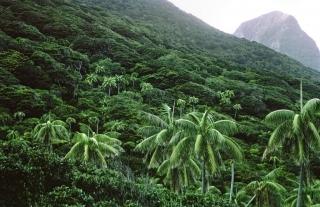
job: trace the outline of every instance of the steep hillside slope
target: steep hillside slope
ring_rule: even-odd
[[[300,78],[304,83],[305,99],[317,97],[320,91],[319,73],[282,54],[276,52],[264,46],[223,33],[207,25],[194,17],[183,12],[164,0],[0,0],[0,158],[1,176],[0,197],[0,206],[43,206],[47,203],[64,205],[113,206],[229,206],[223,193],[227,193],[225,183],[229,178],[229,169],[222,171],[220,180],[211,175],[210,183],[220,189],[206,196],[198,192],[199,180],[181,195],[168,191],[163,176],[157,176],[155,170],[150,170],[143,162],[144,155],[133,149],[143,137],[139,130],[145,123],[143,111],[160,115],[162,103],[179,108],[175,116],[195,110],[202,111],[209,107],[216,111],[218,117],[237,119],[241,130],[235,135],[245,150],[247,162],[238,166],[236,178],[240,188],[253,179],[258,179],[271,168],[270,163],[259,163],[268,137],[268,129],[261,120],[269,111],[281,108],[297,109]],[[112,132],[122,141],[125,152],[117,159],[108,159],[108,168],[99,169],[61,160],[72,146],[71,140],[56,143],[50,152],[34,140],[34,126],[52,119],[68,120],[68,131],[73,134],[84,129],[89,133],[83,124],[87,124],[100,133]],[[227,103],[221,101],[223,92],[234,94]],[[178,99],[183,105],[175,106]],[[151,178],[145,179],[148,174]]]
[[[216,57],[226,61],[230,61],[234,64],[246,67],[272,70],[279,73],[297,70],[307,70],[302,65],[284,56],[279,56],[279,54],[267,49],[244,40],[240,40],[231,35],[226,34],[218,30],[211,27],[200,20],[180,10],[170,3],[163,0],[153,0],[149,1],[145,0],[133,0],[107,1],[91,0],[89,1],[79,1],[85,4],[92,4],[101,6],[119,14],[130,17],[149,28],[157,34],[162,34],[157,38],[161,39],[163,44],[169,47],[193,50],[199,50],[208,52],[210,56]],[[277,64],[280,58],[282,64]],[[262,64],[258,63],[265,62]]]
[[[274,11],[243,23],[239,27],[234,34],[238,37],[247,39],[251,41],[255,41],[263,44],[275,50],[285,54],[299,61],[307,66],[320,70],[320,52],[314,40],[310,37],[302,30],[297,21],[293,16],[289,15],[283,13],[278,11]]]

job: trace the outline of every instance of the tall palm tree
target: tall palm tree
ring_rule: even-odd
[[[123,75],[116,75],[115,77],[116,81],[118,94],[120,93],[121,84],[124,82],[124,78]]]
[[[32,133],[34,138],[38,141],[42,142],[43,143],[47,146],[50,151],[52,150],[52,144],[56,143],[60,143],[66,141],[69,137],[69,136],[66,123],[60,120],[56,120],[52,121],[50,119],[44,123],[40,123],[34,128]]]
[[[192,106],[192,110],[195,111],[195,106],[199,101],[200,100],[196,97],[192,96],[188,98],[188,103]]]
[[[186,101],[182,99],[178,99],[177,101],[177,105],[179,109],[180,115],[181,118],[184,109],[186,105]]]
[[[105,77],[103,78],[102,87],[104,88],[108,88],[108,95],[111,96],[111,90],[112,88],[117,86],[117,81],[115,77]]]
[[[132,83],[133,90],[135,88],[135,84],[138,79],[139,74],[135,72],[131,73],[131,75],[129,77],[129,81],[133,82]]]
[[[278,183],[276,179],[281,169],[277,168],[269,173],[260,180],[253,181],[241,189],[237,194],[236,203],[239,205],[247,207],[254,203],[254,206],[259,207],[271,207],[269,206],[277,207],[281,207],[283,200],[283,196],[286,190],[282,185]],[[248,202],[242,202],[246,200]]]
[[[304,105],[302,99],[302,84],[301,82],[300,112],[297,113],[291,110],[282,109],[274,111],[268,114],[265,119],[266,123],[274,127],[274,129],[269,140],[268,146],[266,150],[268,153],[284,149],[290,150],[290,152],[300,167],[299,178],[299,187],[297,199],[297,207],[303,207],[303,192],[306,178],[305,177],[306,168],[308,165],[311,154],[320,149],[320,136],[318,130],[320,123],[320,99],[315,98],[310,100]]]
[[[99,78],[97,74],[93,73],[90,74],[89,73],[85,79],[85,82],[89,84],[91,86],[95,84],[97,81],[98,83]]]
[[[70,150],[65,156],[64,159],[70,159],[79,160],[86,164],[91,163],[101,167],[106,166],[107,162],[106,163],[106,158],[111,158],[120,154],[123,150],[121,146],[121,141],[106,134],[97,134],[93,133],[90,135],[83,133],[78,132],[74,136],[74,144]]]
[[[99,118],[94,116],[95,117],[90,117],[89,116],[88,121],[91,126],[95,126],[95,133],[98,134],[99,130],[99,125],[100,121]]]
[[[222,164],[222,156],[224,153],[230,155],[235,159],[242,159],[242,153],[240,147],[232,138],[228,137],[237,131],[237,127],[235,122],[228,120],[221,120],[215,121],[213,116],[210,112],[210,110],[206,110],[205,112],[201,114],[193,112],[188,114],[186,118],[180,119],[176,121],[178,126],[179,126],[184,130],[185,138],[179,141],[178,146],[175,150],[180,152],[184,151],[180,149],[188,150],[188,148],[193,146],[195,154],[197,155],[201,162],[201,166],[202,190],[203,193],[206,193],[208,184],[206,175],[207,171],[214,173],[218,170],[219,165]],[[177,157],[180,157],[179,153],[177,153]]]
[[[169,157],[171,153],[172,148],[168,145],[172,139],[177,139],[182,133],[176,128],[174,114],[174,110],[167,105],[165,103],[162,107],[161,115],[159,116],[146,112],[142,112],[143,117],[148,124],[148,125],[141,128],[140,131],[141,134],[147,137],[140,142],[136,147],[135,150],[146,152],[146,162],[148,159],[148,168],[155,168],[159,167],[161,163]]]
[[[307,187],[305,192],[304,195],[305,205],[309,207],[319,207],[320,199],[320,181],[318,180],[316,180],[313,184]],[[286,200],[286,206],[288,207],[292,207],[296,206],[297,202],[297,197],[298,187],[291,192],[291,196],[289,196]]]

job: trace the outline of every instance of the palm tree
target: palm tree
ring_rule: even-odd
[[[171,152],[171,148],[168,146],[171,140],[179,138],[181,134],[176,128],[175,123],[174,112],[168,105],[164,104],[162,107],[162,111],[160,116],[145,112],[142,112],[143,117],[149,125],[145,126],[140,129],[141,134],[147,137],[140,142],[136,147],[135,150],[146,152],[146,160],[149,160],[148,168],[157,168],[165,160],[170,156]]]
[[[52,144],[64,142],[65,140],[69,138],[68,130],[65,128],[67,127],[66,123],[60,120],[56,120],[52,121],[50,119],[44,123],[39,123],[33,130],[33,136],[36,140],[41,142],[45,144],[51,152],[52,148]]]
[[[194,146],[194,151],[200,160],[202,170],[201,174],[202,180],[202,192],[206,194],[208,185],[206,172],[208,171],[214,173],[218,170],[218,166],[222,163],[222,154],[225,153],[231,155],[235,159],[242,159],[242,153],[240,147],[233,139],[228,136],[231,135],[237,131],[237,126],[233,121],[227,120],[221,120],[215,121],[213,116],[210,112],[210,110],[206,110],[205,112],[201,114],[193,112],[188,114],[187,119],[180,119],[176,121],[178,125],[184,130],[185,137],[176,145],[181,147],[174,149],[183,152],[181,149],[187,150],[189,146]]]
[[[129,78],[129,79],[132,83],[133,90],[135,88],[135,84],[138,79],[138,76],[139,74],[135,72],[133,72],[133,74],[132,72]]]
[[[318,180],[316,180],[312,185],[307,187],[305,192],[304,194],[305,206],[312,207],[318,207],[320,202],[320,181]],[[288,207],[292,207],[296,206],[297,202],[297,196],[298,188],[296,188],[291,192],[291,196],[289,196],[286,200],[286,206]]]
[[[180,116],[181,118],[184,109],[186,105],[186,101],[182,99],[178,99],[177,101],[177,105],[179,108]]]
[[[89,117],[88,121],[91,126],[95,125],[96,131],[94,132],[98,134],[99,130],[99,123],[100,121],[98,117]]]
[[[268,146],[266,150],[268,153],[280,150],[283,148],[290,150],[290,152],[294,157],[300,167],[299,178],[299,187],[296,207],[303,207],[303,193],[304,189],[306,168],[308,165],[311,154],[320,149],[320,136],[317,129],[320,125],[319,120],[320,104],[320,100],[315,98],[310,100],[304,105],[302,99],[302,84],[301,82],[300,113],[295,113],[294,111],[285,109],[273,111],[266,116],[265,120],[269,125],[274,127],[274,129],[269,140]]]
[[[175,163],[175,161],[172,161],[172,155],[171,157],[165,160],[159,167],[157,171],[158,175],[165,176],[164,181],[164,183],[170,185],[171,190],[172,190],[176,192],[181,192],[182,188],[190,185],[196,183],[196,178],[200,176],[201,172],[201,170],[197,162],[194,158],[195,157],[191,156],[185,159],[180,159],[179,164]]]
[[[120,89],[122,82],[123,84],[124,79],[122,75],[116,75],[115,77],[117,85],[117,87],[118,95],[120,93]]]
[[[106,163],[106,158],[111,158],[120,154],[123,150],[121,146],[121,141],[106,134],[98,134],[92,133],[92,135],[88,135],[84,133],[79,133],[79,132],[74,135],[74,144],[70,150],[65,156],[64,159],[72,159],[81,161],[86,164],[91,163],[101,167],[106,166],[107,162]]]
[[[276,207],[281,205],[283,201],[283,195],[286,191],[286,189],[280,184],[276,181],[277,175],[278,177],[280,170],[282,169],[278,168],[269,173],[260,180],[254,181],[251,182],[240,190],[237,194],[236,203],[239,205],[243,205],[247,207],[254,203],[256,207],[267,207],[271,206]],[[245,200],[249,202],[245,203],[247,202],[241,202],[240,204],[240,201],[245,201]]]
[[[95,84],[97,81],[98,83],[98,79],[99,79],[97,74],[93,73],[90,74],[86,76],[88,77],[85,78],[85,82],[89,84],[91,86]]]
[[[102,84],[103,89],[104,88],[108,88],[108,95],[111,96],[111,90],[112,88],[117,86],[116,78],[114,77],[104,77]]]
[[[237,112],[241,110],[242,108],[241,104],[237,104],[233,105],[232,109],[233,108],[235,112],[234,114],[234,118],[235,120],[237,116]]]
[[[199,101],[200,100],[196,97],[192,96],[188,98],[188,103],[192,106],[192,110],[195,111],[195,106]]]

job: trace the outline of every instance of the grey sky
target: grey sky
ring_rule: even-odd
[[[181,9],[196,16],[216,28],[228,33],[233,33],[240,24],[245,21],[269,12],[276,10],[295,16],[303,30],[317,42],[318,48],[320,45],[320,0],[169,0]]]

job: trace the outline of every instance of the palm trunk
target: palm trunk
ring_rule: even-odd
[[[234,161],[232,161],[231,166],[231,177],[230,192],[229,199],[229,203],[232,203],[233,194],[234,184],[234,174],[235,176],[234,167]]]
[[[109,87],[109,91],[108,92],[110,97],[111,95],[111,87]]]
[[[175,107],[175,99],[174,101],[172,111],[172,121],[174,119]]]
[[[205,160],[203,157],[202,166],[202,192],[204,195],[207,191],[207,184],[206,171]]]
[[[99,122],[97,122],[96,127],[96,134],[98,134],[99,128]]]
[[[304,165],[302,162],[300,165],[299,185],[298,194],[297,200],[296,207],[302,207],[303,205],[303,199],[304,183]]]
[[[178,181],[179,183],[178,178],[178,173],[176,168],[175,168],[171,170],[172,176],[172,190],[177,193],[178,193],[179,189],[178,188]]]

